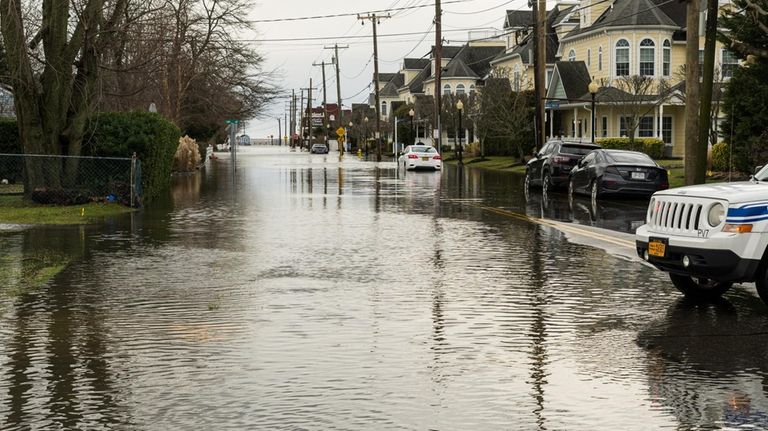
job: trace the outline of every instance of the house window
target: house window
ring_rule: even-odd
[[[630,45],[628,41],[624,39],[620,39],[616,44],[616,52],[615,56],[616,60],[616,76],[629,76],[630,72]]]
[[[386,116],[387,114],[387,103],[386,101],[382,101],[381,104],[381,114],[382,116]]]
[[[602,47],[599,47],[598,50],[598,70],[601,71],[602,71],[603,56],[603,52]]]
[[[443,87],[443,94],[446,95],[450,95],[452,91],[451,85],[449,84],[445,84]]]
[[[602,125],[601,130],[601,136],[603,137],[607,137],[608,135],[608,117],[604,116],[603,116],[601,120]]]
[[[591,49],[588,49],[587,52],[587,62],[586,60],[587,66],[591,66]]]
[[[721,64],[722,78],[724,79],[733,77],[734,72],[736,67],[738,67],[738,60],[734,54],[730,50],[723,49],[721,52]]]
[[[638,127],[638,137],[654,137],[654,117],[648,116],[643,117],[639,118]]]
[[[458,84],[456,87],[456,95],[462,95],[466,93],[464,84]]]
[[[476,87],[473,83],[469,88],[469,94],[471,95],[476,93]]]
[[[640,58],[639,67],[641,76],[655,76],[655,44],[653,40],[649,39],[643,39],[640,44]]]
[[[572,62],[576,60],[576,56],[575,49],[574,51],[573,49],[569,51],[568,56],[568,61],[570,61]]]
[[[514,91],[519,92],[520,90],[520,73],[519,71],[515,71],[513,77],[513,87]]]
[[[670,76],[671,72],[671,45],[669,40],[665,40],[663,44],[663,66],[662,75],[666,77]]]
[[[670,145],[672,144],[672,116],[663,116],[662,119],[661,129],[662,133],[662,139],[665,144]]]

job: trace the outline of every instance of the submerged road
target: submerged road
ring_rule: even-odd
[[[525,194],[521,177],[446,166],[445,172],[396,172],[394,163],[376,163],[335,155],[311,155],[282,148],[251,147],[239,153],[235,187],[226,155],[197,175],[176,178],[166,202],[100,226],[32,228],[0,235],[0,429],[139,429],[156,430],[223,429],[590,430],[768,428],[768,311],[749,286],[737,286],[716,304],[692,304],[682,300],[665,275],[636,260],[630,233],[643,222],[646,203],[569,201],[565,195]],[[41,288],[30,288],[32,278],[44,278],[47,271],[57,274]]]

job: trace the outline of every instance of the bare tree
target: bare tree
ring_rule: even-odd
[[[656,108],[667,100],[673,91],[667,80],[661,78],[657,81],[650,77],[638,75],[620,76],[613,81],[613,86],[607,78],[600,81],[600,90],[597,96],[601,104],[608,104],[618,111],[632,150],[636,149],[635,140],[642,118],[654,112]]]

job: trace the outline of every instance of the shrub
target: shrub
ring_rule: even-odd
[[[173,166],[173,172],[192,172],[196,170],[201,160],[201,157],[197,142],[188,136],[185,136],[179,139],[179,144],[174,155]]]
[[[595,140],[597,144],[606,149],[614,149],[623,150],[640,151],[648,155],[654,159],[661,159],[664,155],[665,144],[662,140],[655,138],[635,138],[634,143],[634,147],[632,147],[629,138],[624,137],[620,138],[603,138]]]
[[[712,170],[717,171],[729,171],[729,146],[725,142],[721,142],[712,146],[711,152],[712,162]]]
[[[145,202],[158,197],[162,191],[170,186],[173,157],[179,144],[180,132],[178,128],[159,114],[139,111],[133,112],[115,112],[98,114],[92,117],[89,126],[91,138],[83,150],[84,154],[106,157],[131,157],[135,152],[141,161],[143,198]]]

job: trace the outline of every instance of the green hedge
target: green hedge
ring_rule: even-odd
[[[665,143],[661,140],[656,138],[634,138],[634,146],[631,145],[629,138],[624,137],[622,138],[605,138],[597,139],[595,142],[603,148],[608,149],[628,150],[635,151],[640,151],[645,153],[654,159],[662,159],[664,156]]]
[[[2,119],[0,122],[0,153],[18,154],[22,153],[22,148],[17,123],[15,120],[7,119]]]
[[[712,164],[712,170],[717,171],[723,172],[729,170],[729,146],[725,142],[721,142],[712,146],[711,152]]]
[[[179,145],[180,129],[159,114],[139,111],[133,112],[117,112],[96,114],[90,121],[89,128],[91,137],[83,150],[84,154],[107,157],[131,157],[135,151],[142,164],[142,174],[143,200],[147,202],[159,196],[161,192],[169,187],[174,153]]]

